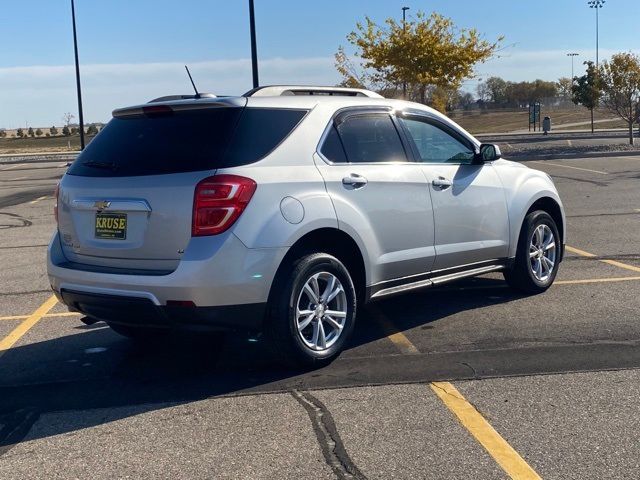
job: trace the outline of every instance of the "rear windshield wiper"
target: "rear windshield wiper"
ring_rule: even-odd
[[[101,162],[91,161],[82,162],[83,167],[84,166],[98,168],[105,169],[109,169],[114,171],[117,169],[117,165],[115,163],[111,162]]]

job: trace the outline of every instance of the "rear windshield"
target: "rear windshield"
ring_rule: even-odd
[[[73,175],[99,177],[132,176],[166,174],[204,170],[245,165],[258,161],[274,149],[296,127],[308,110],[226,107],[175,112],[172,114],[149,117],[139,116],[112,119],[78,157],[66,173]]]

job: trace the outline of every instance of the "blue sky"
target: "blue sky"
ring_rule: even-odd
[[[333,55],[357,22],[367,15],[380,22],[389,16],[401,17],[401,6],[410,6],[409,15],[419,10],[436,11],[452,18],[460,27],[475,27],[490,40],[504,34],[506,47],[499,57],[476,68],[480,78],[496,74],[510,80],[554,79],[570,75],[570,59],[564,55],[569,51],[580,52],[575,65],[578,71],[582,61],[595,57],[595,17],[585,0],[486,0],[482,1],[462,0],[397,1],[393,0],[327,0],[321,1],[255,0],[259,56],[261,63],[261,83],[334,83],[340,80],[333,67]],[[182,66],[189,63],[200,90],[238,95],[251,87],[247,0],[126,0],[76,0],[86,121],[106,121],[114,107],[145,101],[155,96],[190,91]],[[59,125],[64,111],[76,112],[69,0],[32,0],[28,2],[5,1],[0,10],[0,127]],[[640,51],[640,5],[637,0],[608,0],[600,14],[600,39],[601,59],[617,51]],[[466,82],[465,88],[473,90],[477,80]]]

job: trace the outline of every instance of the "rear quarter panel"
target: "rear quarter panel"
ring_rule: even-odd
[[[247,208],[234,227],[234,233],[249,248],[272,248],[289,247],[305,234],[320,228],[339,228],[335,212],[320,175],[314,165],[304,166],[293,166],[285,168],[263,167],[259,166],[229,169],[229,173],[246,176],[256,181],[258,186]]]
[[[338,228],[337,218],[322,178],[313,161],[313,152],[332,110],[322,105],[316,105],[307,114],[301,122],[286,139],[263,159],[253,164],[234,168],[221,169],[217,172],[245,176],[254,180],[258,186],[249,204],[233,228],[233,232],[249,248],[272,248],[289,247],[305,234],[319,228]]]

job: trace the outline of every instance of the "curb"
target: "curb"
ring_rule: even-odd
[[[596,137],[599,134],[617,134],[624,133],[628,134],[628,129],[624,128],[620,129],[596,129],[592,133],[590,129],[559,129],[555,128],[549,133],[549,137],[565,135],[584,134],[588,134]],[[473,137],[511,137],[516,136],[529,137],[542,136],[541,131],[533,131],[529,132],[525,131],[513,131],[511,132],[485,132],[476,134],[472,133]],[[634,132],[634,135],[638,135],[637,128]]]
[[[20,163],[52,163],[64,161],[74,160],[80,152],[57,152],[55,153],[22,154],[6,154],[0,155],[0,165],[10,165]]]
[[[628,135],[611,134],[609,135],[604,134],[596,135],[578,133],[572,134],[556,134],[547,136],[501,136],[497,135],[493,136],[476,136],[480,140],[489,140],[495,143],[511,143],[515,144],[526,143],[543,143],[549,141],[578,140],[590,140],[596,145],[598,140],[625,140],[620,144],[628,144]],[[640,135],[636,132],[634,132],[634,139],[639,139]]]
[[[565,153],[553,154],[544,154],[538,155],[534,154],[516,155],[506,155],[504,159],[518,161],[536,161],[564,159],[587,158],[602,158],[613,157],[640,156],[640,150],[635,151],[622,151],[614,152],[616,151],[604,152]]]
[[[66,155],[79,154],[81,151],[74,151],[62,152],[54,151],[52,152],[47,152],[25,153],[18,153],[0,154],[0,158],[7,157],[18,157],[16,156],[24,157],[47,156],[62,155]]]

